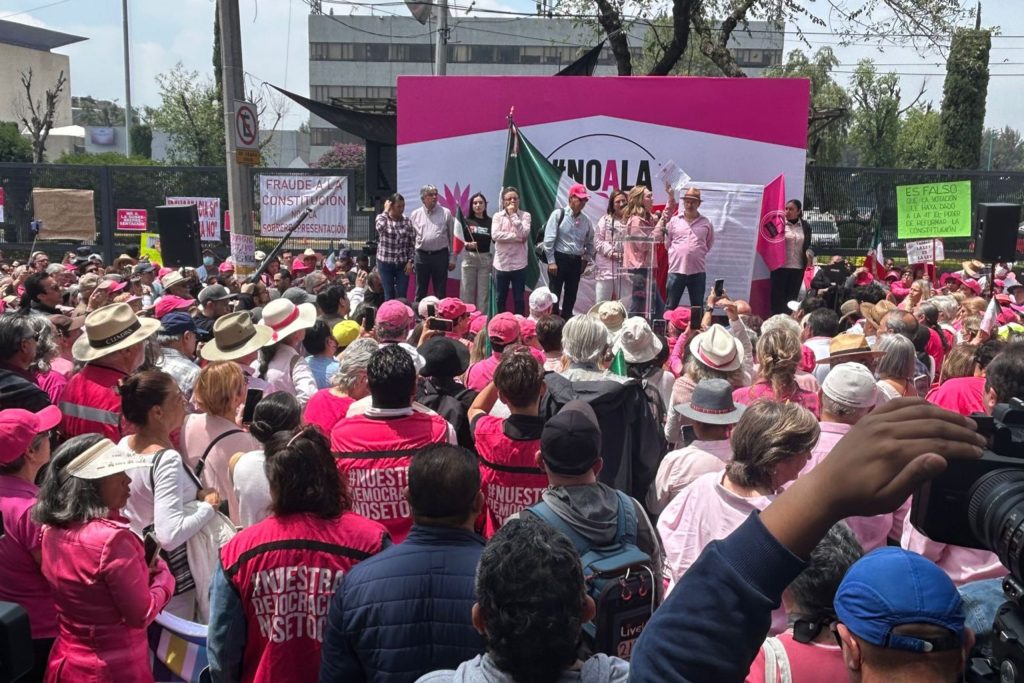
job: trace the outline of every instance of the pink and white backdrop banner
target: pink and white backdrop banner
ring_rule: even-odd
[[[702,189],[702,211],[714,224],[717,240],[707,262],[708,286],[718,277],[725,278],[730,296],[747,298],[752,285],[763,287],[769,271],[756,250],[762,188],[783,173],[789,197],[803,198],[809,83],[806,79],[635,77],[402,76],[398,78],[398,191],[407,198],[407,214],[419,206],[419,190],[425,183],[438,186],[442,205],[469,213],[468,198],[478,190],[487,196],[491,213],[500,208],[498,198],[505,164],[508,113],[513,107],[515,121],[525,135],[553,164],[587,187],[592,197],[586,210],[595,223],[606,209],[609,190],[643,184],[652,188],[658,206],[668,200],[657,172],[672,160],[693,179],[689,185]],[[594,302],[594,280],[584,279],[575,312],[585,312]],[[460,269],[455,269],[448,292],[456,292]]]

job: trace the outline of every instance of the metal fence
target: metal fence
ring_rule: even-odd
[[[93,189],[97,222],[96,249],[109,260],[130,246],[139,244],[139,233],[116,230],[116,211],[120,208],[146,209],[151,230],[157,232],[155,207],[165,204],[167,196],[220,197],[222,210],[228,208],[226,170],[222,167],[113,166],[1,163],[0,168],[0,186],[4,191],[4,220],[0,224],[0,247],[9,253],[27,252],[33,245],[31,196],[33,188]],[[269,250],[279,239],[261,237],[258,217],[259,175],[342,175],[348,177],[350,189],[354,181],[354,170],[348,169],[247,168],[254,192],[257,220],[254,226],[257,248]],[[372,227],[372,213],[350,211],[347,243],[358,248],[367,241]],[[337,240],[294,238],[286,244],[291,249],[311,247],[327,252],[337,246]],[[37,248],[45,250],[55,257],[80,244],[47,240],[38,242]],[[222,227],[219,243],[205,241],[223,256],[229,252],[229,236]]]
[[[115,230],[117,208],[146,208],[155,231],[155,208],[171,196],[221,197],[222,208],[227,208],[227,185],[224,167],[111,166],[0,164],[0,185],[6,194],[4,222],[0,223],[0,247],[12,253],[31,249],[31,192],[34,187],[94,189],[98,223],[97,248],[108,258],[138,242],[138,234]],[[897,237],[896,187],[900,185],[970,179],[972,186],[972,203],[987,202],[1024,203],[1024,173],[974,171],[873,169],[809,166],[806,173],[804,208],[814,236],[813,246],[819,254],[863,255],[878,225],[887,251],[898,257],[905,252]],[[258,198],[258,174],[327,175],[346,175],[353,184],[353,169],[248,168],[255,194]],[[351,211],[347,243],[360,248],[371,236],[373,213]],[[947,259],[970,257],[974,246],[971,238],[945,239]],[[329,240],[295,239],[287,243],[290,248],[332,249],[337,243]],[[79,245],[48,241],[38,246],[54,254]],[[255,228],[258,248],[270,249],[277,239],[260,237],[258,219]],[[223,254],[228,251],[228,234],[222,232],[220,245],[215,248]]]
[[[880,234],[886,251],[896,257],[905,256],[905,249],[897,236],[896,187],[901,185],[970,180],[972,189],[971,198],[973,207],[982,202],[1024,203],[1024,173],[948,170],[921,170],[873,169],[809,166],[806,173],[804,199],[804,216],[811,225],[813,236],[812,244],[818,254],[863,255],[870,245],[876,226],[880,228]],[[947,259],[967,258],[973,255],[973,238],[948,238],[943,241]],[[1018,253],[1024,236],[1021,232],[1018,242]]]

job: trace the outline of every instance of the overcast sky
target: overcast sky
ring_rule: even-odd
[[[121,0],[0,0],[0,18],[41,26],[85,37],[86,41],[57,50],[71,57],[71,93],[124,102]],[[210,75],[214,0],[129,0],[130,10],[133,104],[157,105],[160,101],[154,76],[173,67],[179,60],[188,68]],[[256,78],[308,96],[307,3],[303,0],[240,0],[244,69]],[[1024,95],[1024,13],[1018,0],[988,0],[983,9],[983,26],[997,26],[1002,35],[994,37],[986,121],[989,126],[1023,127],[1021,114]],[[901,84],[905,100],[915,96],[922,82],[926,84],[925,99],[940,107],[945,58],[937,52],[923,57],[908,48],[886,47],[882,53],[876,46],[840,46],[832,35],[809,35],[813,49],[827,44],[833,47],[842,63],[836,70],[851,72],[859,58],[873,57],[881,70],[901,72]],[[475,0],[476,8],[509,8],[525,12],[534,11],[533,0]],[[299,106],[292,105],[285,120],[285,128],[294,128],[307,118]],[[338,16],[368,12],[363,1],[358,9],[351,5],[324,3],[325,10],[333,5]],[[787,32],[786,51],[800,46],[794,34]],[[406,12],[392,1],[379,12]],[[821,28],[808,26],[805,30],[821,32]],[[469,0],[455,0],[464,6]]]

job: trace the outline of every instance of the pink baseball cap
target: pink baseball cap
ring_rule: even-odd
[[[487,325],[488,319],[486,315],[482,313],[471,319],[469,330],[471,334],[476,335]]]
[[[450,320],[454,320],[475,309],[475,307],[465,303],[459,299],[454,297],[447,297],[437,302],[436,307],[436,311],[439,317]]]
[[[218,272],[233,272],[235,269],[234,264],[228,261],[223,261],[218,267]]]
[[[674,309],[666,310],[663,315],[664,319],[670,322],[677,330],[682,331],[687,330],[690,322],[690,308],[681,306]]]
[[[397,299],[391,299],[383,303],[379,308],[376,315],[376,321],[391,327],[410,327],[414,319],[414,315],[411,308]]]
[[[519,321],[521,338],[524,339],[536,337],[536,323],[533,319],[525,318]]]
[[[583,184],[579,183],[575,183],[570,187],[569,192],[569,197],[574,197],[582,199],[589,199],[589,195],[587,189]]]
[[[487,326],[488,336],[502,344],[509,344],[520,338],[520,327],[518,322],[512,313],[504,312],[496,315],[490,320]]]
[[[157,319],[161,319],[167,314],[173,311],[183,310],[187,310],[195,303],[195,299],[188,299],[169,294],[161,297],[154,307],[154,315]]]
[[[981,287],[977,280],[971,278],[967,278],[962,280],[962,284],[973,292],[976,296],[981,294]]]
[[[312,271],[312,267],[309,266],[304,262],[303,257],[299,256],[294,258],[291,270],[293,276],[299,275],[303,275]]]
[[[816,357],[812,349],[811,349],[805,345],[801,345],[801,359],[799,368],[805,372],[813,372],[816,366]]]
[[[56,406],[51,405],[35,413],[21,409],[9,409],[0,411],[0,464],[7,464],[13,462],[25,453],[35,436],[58,426],[63,418],[60,409]]]

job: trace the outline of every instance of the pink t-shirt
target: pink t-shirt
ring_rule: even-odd
[[[50,587],[32,553],[41,549],[41,527],[31,520],[30,511],[35,502],[38,490],[35,485],[12,476],[0,476],[0,513],[3,517],[3,535],[0,539],[0,582],[0,601],[14,602],[22,606],[29,615],[32,639],[57,637],[56,610]]]
[[[259,443],[246,430],[222,438],[210,448],[200,478],[204,486],[215,489],[228,504],[230,518],[237,526],[240,522],[238,501],[235,493],[229,467],[230,460],[233,455],[261,449]],[[195,469],[200,459],[214,440],[221,434],[239,427],[232,422],[220,417],[200,413],[187,416],[182,429],[182,455],[189,466]]]
[[[668,273],[691,274],[705,272],[707,255],[714,243],[714,231],[711,222],[701,214],[690,223],[683,214],[677,214],[668,222],[666,240],[668,251]]]
[[[325,388],[315,393],[310,399],[306,406],[303,417],[305,423],[318,426],[322,429],[325,435],[329,436],[335,424],[346,415],[349,408],[354,401],[351,397],[339,397],[332,392],[332,388]]]
[[[466,387],[477,391],[481,391],[492,381],[494,373],[501,357],[500,353],[494,352],[491,356],[476,363],[469,368],[467,374]],[[543,364],[544,360],[542,357],[541,361]]]
[[[1008,571],[1001,563],[995,554],[987,551],[946,544],[933,541],[919,531],[911,524],[904,524],[901,545],[904,549],[917,553],[930,560],[943,569],[957,586],[983,579],[1006,577]]]
[[[927,394],[926,400],[942,408],[967,416],[974,412],[985,412],[984,395],[985,377],[960,377],[948,379]]]
[[[794,640],[792,632],[787,630],[776,637],[775,641],[781,645],[786,654],[793,680],[802,683],[830,683],[847,680],[847,670],[840,647],[836,644],[824,643],[800,643]],[[744,683],[764,683],[766,679],[765,672],[765,645],[759,650]],[[777,666],[775,676],[771,679],[778,681],[783,680]]]
[[[745,405],[750,405],[755,401],[761,399],[785,403],[792,402],[803,406],[813,413],[815,417],[820,418],[820,404],[818,395],[800,388],[799,384],[795,384],[795,389],[782,396],[776,396],[771,385],[766,380],[759,380],[752,385],[736,389],[733,393],[734,402]]]
[[[742,497],[726,489],[721,483],[724,475],[719,472],[712,472],[699,477],[674,497],[659,517],[657,529],[662,540],[665,554],[664,572],[669,581],[665,595],[674,587],[708,544],[713,541],[723,539],[734,531],[755,511],[762,511],[774,500],[775,496]],[[781,607],[773,612],[771,633],[780,633],[787,627],[785,609]]]

